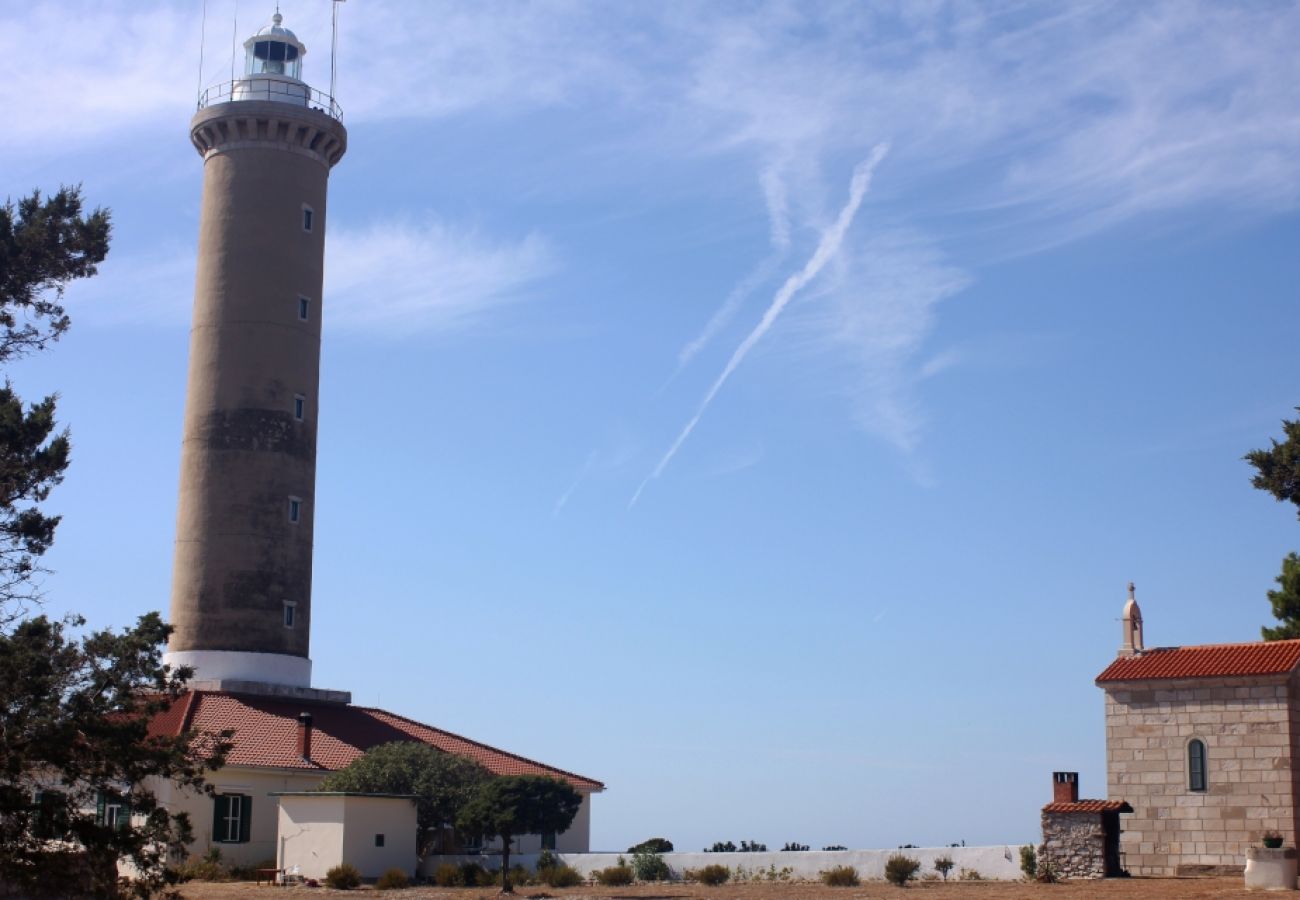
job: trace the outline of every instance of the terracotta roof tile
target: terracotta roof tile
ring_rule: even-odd
[[[1099,682],[1284,674],[1294,670],[1300,662],[1300,640],[1158,648],[1130,656],[1117,658],[1095,679]]]
[[[404,740],[419,740],[440,750],[472,758],[497,775],[543,775],[560,778],[580,789],[604,790],[601,782],[553,767],[381,710],[335,703],[313,702],[219,692],[196,691],[182,697],[172,708],[156,717],[151,728],[156,733],[177,733],[186,726],[203,731],[234,729],[233,747],[227,759],[227,765],[330,771],[341,769],[375,745]],[[300,712],[311,712],[313,722],[311,761],[302,760],[297,751],[297,718]]]
[[[1046,813],[1080,813],[1133,812],[1133,808],[1125,801],[1119,800],[1105,800],[1085,799],[1072,802],[1055,802],[1045,805],[1042,811]]]

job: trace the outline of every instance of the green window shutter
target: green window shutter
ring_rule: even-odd
[[[105,822],[105,796],[102,791],[98,791],[96,795],[96,824],[102,826]]]
[[[251,832],[251,806],[252,796],[245,795],[239,798],[242,803],[240,811],[240,833],[239,838],[240,842],[245,843],[250,842]]]
[[[212,840],[218,842],[224,840],[225,836],[224,832],[226,813],[226,809],[229,799],[226,795],[216,795],[214,798],[214,814],[212,832]]]
[[[118,830],[128,829],[130,827],[131,809],[127,795],[119,798],[119,811],[117,821],[117,826]]]

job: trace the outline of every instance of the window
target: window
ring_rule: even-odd
[[[250,840],[251,810],[251,796],[236,794],[218,794],[214,799],[213,841],[221,843],[246,843]]]
[[[1187,750],[1188,760],[1188,785],[1190,791],[1203,792],[1207,790],[1207,779],[1206,748],[1204,742],[1199,739],[1194,739],[1189,742]]]
[[[382,833],[376,833],[374,839],[375,847],[380,848],[385,847],[385,835]]]
[[[303,421],[305,409],[305,396],[300,394],[295,394],[293,404],[293,414],[296,421]]]
[[[293,524],[297,524],[301,521],[302,500],[296,497],[289,497],[289,522]]]
[[[33,836],[42,840],[65,839],[68,829],[66,795],[59,791],[36,791],[34,798],[35,813],[33,821]]]
[[[283,623],[285,628],[295,628],[296,612],[296,601],[285,601],[283,607]]]
[[[314,211],[310,206],[303,204],[302,209],[302,215],[303,231],[310,233],[313,229]]]
[[[298,299],[298,317],[300,321],[307,321],[309,317],[310,302],[308,298],[300,296]]]
[[[556,850],[556,832],[546,832],[541,835],[541,849],[548,850]]]
[[[96,796],[96,824],[112,828],[120,828],[128,824],[130,816],[129,808],[124,798],[114,793],[99,791]]]

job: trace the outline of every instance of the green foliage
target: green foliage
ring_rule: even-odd
[[[411,794],[417,796],[417,854],[422,857],[427,853],[439,828],[456,820],[462,809],[492,777],[486,769],[470,759],[438,750],[419,741],[398,741],[373,747],[344,768],[326,776],[317,789],[323,791]]]
[[[710,848],[706,848],[704,852],[735,852],[737,849],[735,844],[730,841],[724,842],[715,842]]]
[[[229,747],[229,734],[149,735],[148,721],[167,707],[183,692],[188,671],[172,672],[163,666],[162,655],[170,629],[155,612],[140,618],[134,628],[77,635],[69,632],[82,626],[80,618],[54,622],[44,616],[19,620],[0,632],[0,884],[14,885],[25,896],[115,896],[118,860],[127,860],[138,874],[134,891],[145,894],[160,890],[169,876],[166,861],[193,838],[188,816],[162,807],[149,785],[162,780],[181,788],[203,790],[205,773],[220,766]],[[113,828],[97,819],[96,799],[111,795],[130,811]],[[44,840],[51,826],[79,849],[80,860],[69,864],[67,846]]]
[[[959,872],[959,880],[966,881],[981,881],[985,880],[983,875],[978,870],[962,868]]]
[[[490,885],[505,887],[507,872],[510,885],[529,885],[533,879],[533,873],[522,865],[516,864],[506,869],[502,868],[491,872]]]
[[[604,886],[626,886],[632,884],[634,879],[634,873],[631,867],[625,864],[621,864],[594,871],[594,876],[598,883]]]
[[[341,863],[327,870],[324,880],[328,887],[338,890],[351,890],[359,887],[362,882],[360,871],[353,865],[346,863]]]
[[[710,886],[718,886],[727,882],[731,878],[731,873],[728,867],[718,864],[710,864],[694,870],[687,870],[684,874],[685,878]]]
[[[1028,880],[1034,880],[1037,875],[1037,859],[1035,847],[1032,845],[1024,845],[1019,848],[1020,866],[1022,872]]]
[[[823,851],[842,851],[847,850],[847,846],[835,844],[837,845],[829,845],[822,848]]]
[[[410,880],[406,872],[399,868],[390,868],[383,873],[377,881],[375,886],[377,890],[398,890],[403,889],[409,886]]]
[[[61,304],[65,286],[73,280],[93,276],[107,254],[111,229],[109,213],[101,208],[84,215],[80,187],[65,187],[44,200],[38,190],[14,203],[9,199],[0,209],[0,364],[55,342],[69,328],[70,320]]]
[[[543,868],[539,865],[537,879],[546,886],[558,888],[579,886],[584,880],[582,876],[576,869],[564,864],[558,864]]]
[[[499,837],[503,845],[502,869],[508,869],[510,844],[514,836],[528,834],[561,833],[568,829],[580,808],[582,797],[571,785],[556,779],[539,776],[503,776],[494,778],[482,785],[473,798],[461,808],[456,820],[457,828],[466,834]],[[501,887],[506,894],[512,891],[508,877]]]
[[[467,887],[478,886],[491,886],[494,882],[494,874],[477,862],[466,862],[459,865],[459,884]]]
[[[920,861],[902,854],[892,854],[886,862],[884,875],[887,881],[899,887],[904,887],[917,873],[921,867]]]
[[[1261,840],[1264,847],[1269,848],[1276,849],[1281,847],[1284,839],[1282,834],[1273,830],[1266,830],[1262,835]]]
[[[1300,516],[1300,419],[1282,421],[1285,440],[1280,443],[1275,439],[1271,439],[1271,448],[1264,450],[1257,450],[1247,453],[1245,458],[1256,470],[1256,474],[1252,479],[1252,484],[1255,488],[1269,492],[1280,502],[1288,501],[1296,505]]]
[[[627,852],[634,854],[638,852],[666,853],[673,852],[674,848],[673,843],[669,840],[659,837],[653,837],[629,848]]]
[[[1282,562],[1282,572],[1274,579],[1280,588],[1275,591],[1269,591],[1267,595],[1273,614],[1281,623],[1275,627],[1262,627],[1261,632],[1264,640],[1269,641],[1300,638],[1300,555],[1293,552],[1287,555]]]
[[[854,887],[860,885],[860,878],[855,867],[844,865],[819,872],[822,882],[829,886],[840,887]]]
[[[230,874],[218,859],[213,859],[210,854],[203,857],[191,856],[174,870],[175,879],[182,882],[194,881],[211,882],[217,882],[230,880]]]
[[[933,863],[934,870],[940,874],[945,882],[948,879],[949,874],[955,865],[953,859],[948,854],[935,859]]]
[[[536,867],[539,870],[546,868],[552,868],[562,864],[559,858],[551,849],[543,848],[540,852],[537,860]]]
[[[672,872],[666,861],[655,851],[647,850],[642,850],[633,853],[632,860],[632,867],[637,879],[641,881],[654,882],[671,880]]]
[[[788,842],[780,849],[784,852],[791,851],[806,851],[810,850],[810,845],[802,844],[795,842]]]

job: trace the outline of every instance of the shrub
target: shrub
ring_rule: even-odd
[[[705,852],[735,852],[737,848],[733,842],[729,841],[725,842],[715,842],[712,847],[705,850]]]
[[[748,841],[742,840],[739,850],[739,852],[767,852],[767,848],[766,844],[755,841]]]
[[[598,883],[604,886],[626,886],[632,884],[634,877],[633,869],[624,863],[599,870],[593,873]]]
[[[1037,873],[1037,864],[1036,851],[1033,845],[1024,845],[1019,848],[1020,862],[1020,867],[1022,872],[1028,880],[1035,880]]]
[[[960,870],[959,879],[965,881],[983,881],[984,879],[983,875],[978,870],[972,869],[966,869],[964,868]]]
[[[847,850],[847,846],[835,844],[837,845],[829,845],[822,848],[823,851],[842,851]]]
[[[465,885],[461,866],[449,863],[442,863],[434,870],[433,879],[435,885],[441,887],[456,887]]]
[[[1057,883],[1058,878],[1054,869],[1049,861],[1044,860],[1038,868],[1036,880],[1040,883],[1049,883],[1047,884]]]
[[[528,885],[533,879],[533,873],[520,864],[515,864],[509,868],[509,876],[512,885]],[[498,869],[488,873],[488,882],[479,881],[480,886],[501,886],[503,882],[503,870]]]
[[[647,850],[633,853],[632,866],[635,876],[638,880],[653,882],[670,880],[672,876],[671,869],[657,852]]]
[[[802,844],[795,842],[788,842],[780,849],[784,852],[793,851],[806,851],[810,850],[810,845]]]
[[[845,865],[819,872],[822,882],[830,886],[843,887],[854,887],[860,885],[860,879],[855,867]]]
[[[477,862],[466,862],[459,865],[460,885],[469,887],[478,886],[492,886],[494,874]]]
[[[539,872],[544,869],[553,868],[561,865],[561,862],[556,854],[552,850],[544,848],[540,851],[537,862],[535,867]]]
[[[719,864],[711,864],[695,870],[688,870],[685,874],[687,878],[711,886],[720,886],[729,880],[731,873],[727,867]]]
[[[209,854],[201,858],[192,856],[176,868],[177,879],[182,882],[193,880],[202,881],[225,881],[229,879],[229,875],[219,861],[219,848],[216,858]]]
[[[919,860],[900,854],[893,854],[887,861],[885,867],[885,877],[891,883],[901,887],[906,886],[907,882],[913,878],[921,867]]]
[[[934,870],[942,875],[944,881],[948,880],[948,875],[954,867],[954,862],[950,855],[945,855],[935,859],[933,865]]]
[[[354,866],[344,862],[329,869],[325,876],[325,881],[328,886],[337,890],[350,890],[361,886],[361,872]]]
[[[1282,847],[1283,842],[1283,837],[1278,831],[1268,830],[1262,834],[1262,843],[1265,848],[1270,848],[1274,849]]]
[[[674,846],[670,840],[659,837],[653,837],[629,848],[628,852],[634,854],[640,852],[663,853],[673,852]]]
[[[583,876],[575,869],[567,865],[561,864],[538,869],[537,876],[539,881],[549,887],[561,888],[578,886],[583,883]]]
[[[399,868],[390,868],[383,873],[377,881],[375,887],[379,890],[394,890],[403,889],[409,886],[410,880],[406,872]]]

